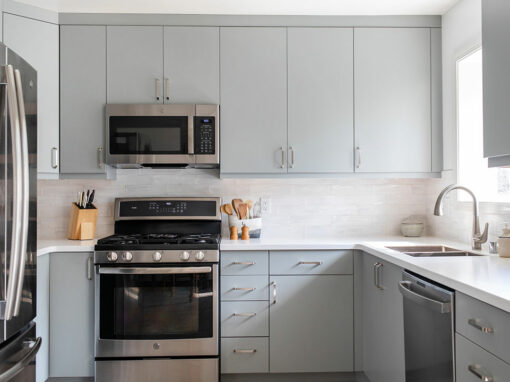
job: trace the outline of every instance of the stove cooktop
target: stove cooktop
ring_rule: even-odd
[[[156,234],[115,234],[99,240],[94,248],[97,250],[140,250],[163,249],[217,249],[219,248],[220,234],[185,234],[163,233]]]

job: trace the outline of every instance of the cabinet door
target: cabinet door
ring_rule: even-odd
[[[346,372],[353,371],[353,280],[352,276],[327,275],[315,275],[311,276],[271,276],[271,281],[276,282],[276,303],[270,306],[270,371],[294,373],[299,372]]]
[[[220,31],[221,127],[221,171],[225,173],[281,173],[287,171],[285,151],[287,147],[287,86],[286,29],[280,28],[224,27]]]
[[[107,103],[163,103],[163,27],[155,26],[107,26]]]
[[[57,25],[6,13],[4,13],[4,42],[7,46],[25,59],[37,72],[38,103],[37,108],[37,137],[38,141],[37,164],[39,173],[58,174],[59,122],[59,30]],[[52,158],[57,155],[56,161]]]
[[[383,172],[430,172],[432,167],[431,154],[431,99],[430,28],[362,28],[354,30],[355,121],[356,171],[372,173]]]
[[[49,294],[49,283],[50,253],[37,257],[37,296],[36,301],[37,311],[37,315],[35,319],[37,336],[42,338],[41,346],[36,357],[36,381],[46,381],[49,376],[49,312],[50,295]]]
[[[105,137],[105,125],[104,108],[106,101],[106,26],[62,26],[60,33],[60,81],[61,103],[61,173],[105,173],[102,157]]]
[[[164,79],[165,103],[176,103],[219,104],[219,28],[215,27],[164,27]]]
[[[508,21],[510,14],[510,2],[506,0],[482,1],[482,22],[483,54],[483,95],[484,157],[510,156],[510,110],[508,106],[510,102],[510,68],[508,64],[510,60],[510,47],[508,43],[510,36],[510,25]],[[508,164],[510,159],[506,158],[504,164]]]
[[[405,382],[404,326],[403,321],[403,301],[398,289],[398,283],[401,279],[402,269],[364,253],[363,266],[363,364],[365,373],[371,381],[384,382]],[[382,289],[376,285],[374,272],[377,272],[376,264],[381,264],[378,269],[379,275],[379,285]]]
[[[51,255],[50,264],[50,377],[88,377],[94,375],[94,282],[88,279],[88,260],[92,253],[56,253]]]
[[[289,172],[317,172],[326,173],[353,172],[353,30],[349,28],[288,28],[288,120]]]

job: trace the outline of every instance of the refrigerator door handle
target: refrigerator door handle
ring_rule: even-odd
[[[12,65],[6,65],[4,68],[6,76],[7,98],[9,113],[12,148],[13,180],[12,178],[13,190],[12,225],[9,272],[5,302],[4,320],[9,320],[13,318],[16,297],[17,279],[19,274],[20,258],[21,253],[20,249],[22,232],[21,219],[22,221],[22,195],[23,189],[22,166],[22,159],[19,114],[18,109],[14,71]]]
[[[26,341],[26,345],[30,350],[13,366],[1,374],[0,375],[0,382],[5,382],[9,381],[18,374],[26,367],[30,364],[35,357],[41,345],[42,339],[43,338],[39,337],[34,341]]]
[[[27,128],[21,74],[17,68],[14,72],[19,117],[22,158],[22,200],[21,241],[17,282],[14,307],[14,316],[18,316],[20,308],[23,287],[27,248],[28,239],[30,187],[29,180],[29,162],[28,147]]]

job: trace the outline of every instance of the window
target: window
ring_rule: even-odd
[[[480,201],[493,202],[510,202],[510,169],[504,168],[488,168],[488,160],[483,157],[483,97],[482,74],[482,50],[479,49],[460,59],[457,63],[457,112],[458,134],[458,183],[471,189],[476,194]],[[469,195],[458,192],[459,200],[469,200]]]

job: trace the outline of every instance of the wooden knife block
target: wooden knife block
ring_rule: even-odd
[[[75,202],[72,206],[69,224],[68,233],[68,239],[73,240],[89,240],[94,239],[97,220],[98,212],[97,208],[92,204],[93,208],[89,209],[82,209],[77,206]]]

